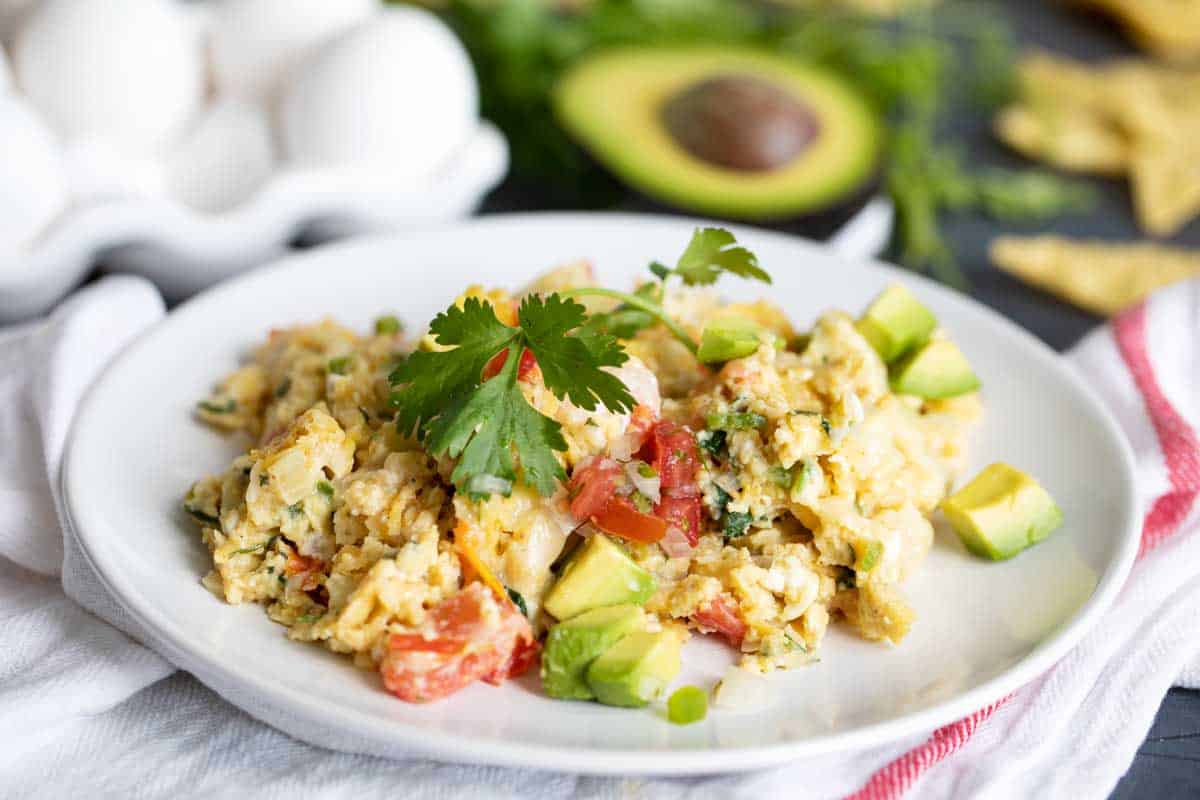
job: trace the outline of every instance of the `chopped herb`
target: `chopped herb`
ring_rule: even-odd
[[[882,542],[875,540],[866,544],[861,553],[856,549],[857,558],[856,569],[863,572],[869,572],[876,566],[882,554],[883,549]]]
[[[198,408],[203,411],[212,414],[226,414],[234,412],[238,406],[233,398],[229,398],[225,403],[219,405],[208,401],[203,401],[198,404]]]
[[[529,614],[525,599],[523,597],[520,593],[510,587],[505,587],[509,598],[516,606],[524,616],[528,617]]]
[[[836,584],[838,589],[841,590],[856,588],[856,576],[854,570],[843,566],[839,566],[834,568],[837,573]]]
[[[648,497],[640,492],[634,492],[632,496],[632,501],[636,509],[643,514],[649,514],[654,509]]]
[[[800,465],[799,469],[795,471],[794,479],[790,487],[789,494],[790,498],[793,502],[797,502],[807,486],[809,481],[813,478],[817,468],[815,462],[807,460]]]
[[[332,499],[334,496],[334,488],[332,484],[325,480],[319,480],[316,485],[316,490],[327,498]]]
[[[745,534],[753,519],[751,514],[744,512],[729,512],[727,511],[722,519],[723,535],[726,540],[736,538]]]
[[[197,520],[208,525],[220,528],[220,521],[217,517],[201,511],[185,503],[184,508],[185,512]]]
[[[658,472],[654,467],[647,463],[643,462],[639,462],[637,469],[639,475],[644,478],[651,478],[658,477]]]
[[[672,693],[668,700],[668,719],[671,723],[681,725],[691,724],[702,720],[706,717],[708,704],[708,695],[702,688],[694,686],[684,686]]]
[[[729,431],[758,429],[766,424],[766,418],[759,414],[751,412],[730,412],[725,414],[713,413],[708,414],[706,418],[706,425],[711,430],[725,430]]]
[[[351,367],[353,359],[349,356],[342,356],[330,360],[327,365],[327,370],[330,374],[341,375],[347,374]]]
[[[790,626],[784,628],[785,637],[790,649],[794,649],[803,652],[808,652],[807,643],[802,639],[797,639]]]
[[[259,476],[259,486],[267,486],[269,483],[269,476],[266,472],[261,472]]]
[[[292,386],[292,381],[290,376],[284,378],[277,388],[274,394],[275,398],[281,398],[285,396],[289,393]]]
[[[298,502],[288,507],[287,509],[290,514],[294,516],[299,516],[303,514],[304,510],[303,501],[298,501]]]
[[[389,377],[394,388],[389,403],[397,409],[396,426],[402,434],[416,433],[433,457],[445,455],[458,460],[451,479],[462,490],[474,475],[490,475],[512,482],[518,479],[516,457],[519,453],[520,480],[548,497],[567,476],[556,454],[568,449],[559,424],[530,405],[517,382],[521,351],[529,349],[537,360],[546,386],[560,401],[566,399],[589,412],[601,404],[615,413],[630,411],[636,403],[625,384],[603,367],[620,366],[629,358],[614,337],[580,330],[586,319],[585,307],[556,293],[544,296],[529,295],[521,303],[516,327],[499,322],[490,304],[476,297],[467,298],[461,308],[455,305],[438,315],[429,328],[433,339],[446,350],[416,352]],[[510,353],[497,375],[482,381],[485,366],[500,352]]]
[[[232,552],[231,555],[246,554],[260,551],[264,552],[269,549],[278,537],[278,534],[272,536],[264,543],[247,548],[243,548]],[[269,568],[269,572],[273,572],[273,568]]]
[[[697,434],[697,440],[700,447],[715,458],[722,458],[726,451],[727,443],[727,433],[723,430],[706,430]]]
[[[786,468],[779,465],[775,465],[769,468],[768,473],[769,478],[775,485],[786,489],[790,488],[793,482],[791,471]]]
[[[403,331],[404,327],[402,322],[396,315],[386,315],[379,318],[375,321],[374,327],[376,335],[394,335]]]
[[[668,278],[672,271],[671,269],[660,262],[654,261],[649,264],[649,269],[660,281],[664,281]]]

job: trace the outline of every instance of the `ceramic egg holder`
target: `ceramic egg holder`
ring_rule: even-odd
[[[300,236],[313,240],[421,225],[468,215],[507,171],[507,143],[494,127],[478,118],[477,88],[467,55],[451,32],[431,14],[412,8],[386,8],[371,0],[238,0],[198,5],[167,0],[0,0],[0,17],[7,53],[0,62],[0,323],[42,314],[79,282],[95,264],[150,277],[170,299],[180,298],[283,253]]]

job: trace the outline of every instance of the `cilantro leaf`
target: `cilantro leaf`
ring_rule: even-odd
[[[442,350],[416,352],[396,367],[389,379],[396,388],[390,397],[399,431],[416,434],[432,456],[446,455],[458,461],[450,477],[458,489],[476,497],[498,492],[507,495],[517,478],[544,495],[551,495],[566,476],[557,454],[568,449],[559,424],[530,405],[519,385],[521,354],[527,348],[536,359],[546,385],[555,396],[592,411],[601,403],[614,412],[631,410],[635,403],[627,387],[602,367],[619,366],[629,358],[613,336],[586,329],[586,310],[580,304],[553,294],[545,298],[534,296],[524,299],[518,313],[519,326],[508,326],[498,321],[489,303],[469,297],[461,308],[452,307],[434,319],[429,330]],[[496,374],[484,380],[484,369],[499,353],[507,353]]]
[[[602,333],[579,331],[572,337],[563,334],[581,327],[586,320],[586,309],[580,304],[553,294],[545,298],[530,296],[523,301],[517,316],[525,335],[526,344],[536,357],[546,385],[560,400],[567,396],[574,405],[589,411],[595,410],[598,401],[614,412],[631,411],[636,402],[620,379],[600,368],[607,366],[618,367],[629,358],[615,338]]]
[[[397,367],[388,378],[393,385],[406,385],[392,396],[392,405],[397,408],[396,427],[402,434],[410,434],[420,425],[424,426],[441,412],[449,399],[465,393],[478,384],[484,367],[493,356],[520,338],[520,330],[503,324],[496,318],[491,305],[475,297],[468,297],[461,308],[453,306],[438,315],[430,325],[430,331],[438,345],[454,347],[450,350],[435,352],[415,351]]]
[[[568,449],[558,423],[542,414],[527,403],[518,385],[519,345],[510,345],[505,365],[495,377],[452,397],[429,427],[425,446],[431,453],[448,455],[459,460],[451,477],[456,486],[466,486],[474,476],[487,475],[511,481],[517,478],[513,446],[520,455],[524,482],[544,495],[553,494],[557,483],[565,479],[565,473],[554,452]]]
[[[768,273],[758,266],[757,257],[744,247],[736,246],[736,240],[733,234],[723,228],[704,228],[696,230],[674,270],[688,286],[713,284],[723,272],[729,272],[744,278],[759,280],[769,284],[771,279]]]

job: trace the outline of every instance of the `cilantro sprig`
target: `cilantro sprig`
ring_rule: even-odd
[[[695,355],[699,345],[692,336],[668,314],[662,304],[666,280],[675,275],[687,286],[711,285],[726,273],[771,284],[771,276],[760,267],[754,253],[738,245],[733,234],[722,228],[698,228],[673,268],[653,261],[649,268],[659,282],[644,284],[632,293],[597,287],[581,287],[562,292],[563,297],[601,296],[619,299],[623,304],[608,314],[594,315],[588,322],[589,330],[627,338],[659,321]]]
[[[528,348],[537,361],[547,388],[557,397],[591,412],[600,404],[617,413],[631,410],[636,403],[624,383],[602,368],[620,366],[629,358],[613,336],[583,328],[587,310],[575,301],[553,294],[546,297],[528,296],[519,307],[517,327],[500,322],[489,303],[473,296],[439,314],[430,325],[430,334],[442,350],[414,352],[389,375],[398,430],[418,436],[430,454],[458,459],[451,478],[457,488],[474,496],[509,492],[518,478],[543,495],[551,495],[566,475],[555,453],[568,449],[559,424],[530,405],[517,383],[522,352]],[[501,353],[506,354],[497,374],[485,380],[484,368]]]

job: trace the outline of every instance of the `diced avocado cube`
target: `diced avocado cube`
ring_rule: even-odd
[[[885,363],[892,363],[908,352],[924,343],[937,326],[936,317],[907,289],[899,285],[893,285],[880,294],[870,305],[857,323],[858,330],[879,354]]]
[[[621,547],[604,535],[596,534],[581,546],[564,567],[558,579],[548,592],[544,601],[544,609],[559,620],[566,620],[591,609],[620,604],[644,605],[657,588],[653,575],[630,559]]]
[[[969,483],[941,504],[942,511],[967,548],[976,555],[994,560],[1004,560],[1041,541],[1060,526],[1063,518],[1061,511],[1051,496],[1030,476],[1005,463],[994,463],[987,467]]]
[[[981,384],[965,357],[956,345],[949,341],[939,339],[928,342],[893,366],[890,385],[895,393],[913,395],[928,399],[942,399],[962,395],[977,390]]]
[[[624,707],[642,707],[660,696],[679,672],[681,644],[679,636],[670,631],[647,632],[642,631],[629,634],[594,660],[587,669],[586,681],[597,699],[603,704]]]
[[[586,682],[586,671],[590,664],[599,656],[628,634],[645,628],[645,613],[640,606],[626,604],[593,609],[552,627],[547,636],[541,662],[541,676],[544,689],[549,696],[562,699],[591,700],[595,696]]]
[[[702,363],[712,364],[725,362],[753,354],[761,344],[763,331],[762,327],[751,321],[741,317],[722,317],[708,322],[702,332],[697,357]]]

